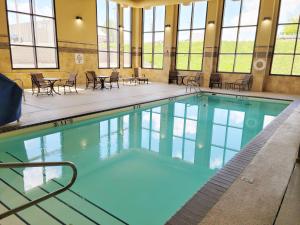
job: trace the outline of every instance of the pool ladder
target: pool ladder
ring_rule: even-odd
[[[53,197],[59,194],[68,190],[74,183],[77,177],[77,169],[75,165],[71,162],[65,161],[61,161],[63,162],[36,162],[22,163],[24,162],[16,163],[0,163],[0,169],[3,168],[13,168],[34,167],[46,167],[63,166],[67,166],[71,168],[73,173],[72,177],[69,183],[65,186],[55,191],[41,197],[37,199],[24,204],[15,208],[9,210],[1,214],[0,215],[0,220],[9,216],[17,213],[32,206],[36,205],[41,202]]]

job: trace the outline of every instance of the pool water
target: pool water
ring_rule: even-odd
[[[283,110],[289,102],[229,97],[223,96],[203,95],[187,97],[165,103],[158,102],[154,105],[145,108],[137,109],[61,127],[49,129],[0,140],[0,161],[9,162],[70,161],[74,162],[78,169],[78,178],[71,190],[39,204],[39,207],[32,207],[19,213],[20,217],[29,224],[65,224],[109,224],[156,225],[163,224],[173,215],[220,169]],[[4,169],[0,170],[0,202],[11,208],[49,192],[57,189],[66,184],[70,178],[72,172],[66,167],[47,167],[46,168]]]

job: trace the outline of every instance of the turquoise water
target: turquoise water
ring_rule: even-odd
[[[56,199],[52,199],[40,204],[40,208],[34,207],[24,210],[18,214],[30,224],[41,224],[122,224],[122,222],[104,212],[104,209],[129,224],[138,225],[154,225],[163,224],[178,210],[221,168],[245,145],[284,109],[289,103],[261,100],[243,100],[230,97],[212,96],[205,95],[200,97],[195,96],[163,104],[159,103],[149,108],[134,110],[62,127],[31,133],[0,141],[0,161],[5,162],[27,161],[31,162],[46,161],[71,161],[75,163],[78,169],[78,178],[71,190],[59,195]],[[59,188],[59,184],[66,184],[70,178],[70,169],[61,167],[31,168],[11,170],[5,169],[0,170],[0,200],[11,208],[27,201],[24,196],[32,199]],[[10,184],[15,190],[10,189]]]

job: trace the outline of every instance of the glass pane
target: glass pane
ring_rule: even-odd
[[[223,164],[223,159],[224,149],[213,146],[211,147],[210,158],[210,169],[218,169],[222,168]]]
[[[217,108],[215,108],[214,111],[214,117],[213,122],[216,123],[220,124],[225,125],[227,124],[228,110]]]
[[[154,113],[152,113],[152,130],[157,131],[159,132],[160,130],[160,123],[161,119],[160,114]]]
[[[155,152],[159,152],[159,145],[160,137],[160,133],[156,132],[151,132],[151,149],[149,149]]]
[[[151,68],[152,66],[152,54],[143,54],[143,67],[146,68]]]
[[[237,127],[239,128],[243,128],[244,124],[245,112],[239,111],[230,111],[229,119],[229,123],[227,123],[231,126]]]
[[[178,117],[185,117],[185,104],[181,103],[177,103],[177,101],[174,105],[174,115]]]
[[[291,74],[292,64],[293,59],[293,55],[274,55],[273,58],[273,60],[271,74],[289,75]]]
[[[201,1],[203,2],[195,2],[194,4],[193,23],[193,27],[194,29],[199,28],[205,28],[206,21],[206,17],[207,3],[206,1]]]
[[[220,56],[219,54],[218,71],[223,72],[233,72],[234,59],[234,55],[232,54],[221,54]]]
[[[276,40],[275,51],[275,53],[294,53],[295,46],[296,42],[297,30],[298,25],[279,25],[278,28]]]
[[[178,33],[177,48],[177,52],[180,53],[188,53],[189,51],[189,46],[190,42],[189,44],[190,36],[190,31],[179,31]]]
[[[98,47],[100,51],[107,51],[107,35],[108,29],[104,28],[98,27]]]
[[[21,12],[31,13],[30,12],[30,0],[9,0],[5,1],[7,2],[7,9],[10,10]]]
[[[118,49],[118,31],[110,29],[109,30],[109,43],[110,51],[117,51]]]
[[[299,18],[300,6],[300,1],[296,0],[281,0],[281,5],[280,12],[279,23],[293,23],[298,22]]]
[[[129,7],[127,8],[123,8],[123,22],[124,30],[127,31],[131,31],[131,8]]]
[[[237,53],[253,53],[255,40],[256,34],[256,27],[240,27],[239,34],[238,42],[237,47]]]
[[[186,140],[185,139],[184,150],[184,157],[183,157],[185,161],[192,163],[194,163],[195,153],[195,143],[194,141]]]
[[[142,148],[149,149],[150,147],[150,143],[149,138],[150,134],[149,130],[143,129],[142,130],[142,139],[141,144],[142,142]]]
[[[155,53],[163,53],[164,43],[164,32],[157,32],[159,33],[155,33],[155,37],[154,50]]]
[[[100,26],[107,27],[107,23],[106,19],[107,15],[106,14],[107,7],[106,3],[107,4],[106,0],[97,0],[97,20],[98,26]]]
[[[152,39],[153,39],[152,37],[153,33],[144,33],[143,36],[143,52],[146,53],[152,53],[153,49],[152,48]]]
[[[159,6],[155,7],[155,31],[164,31],[165,21],[165,6]]]
[[[238,26],[240,9],[241,5],[241,1],[231,0],[225,0],[225,4],[223,20],[223,27],[232,26]]]
[[[33,45],[32,29],[31,22],[31,17],[28,15],[21,14],[17,13],[13,13],[9,12],[8,15],[9,28],[10,36],[10,40],[11,44],[26,45]]]
[[[54,47],[57,45],[56,44],[55,37],[56,39],[55,32],[55,23],[54,19],[50,19],[48,18],[35,16],[34,19],[35,36],[36,40],[36,45],[39,46]]]
[[[131,67],[131,53],[124,53],[124,67]]]
[[[242,132],[243,130],[241,129],[229,127],[228,130],[227,138],[226,143],[226,147],[232,149],[236,150],[240,150],[241,146],[242,136]]]
[[[99,67],[102,68],[107,68],[108,66],[108,53],[106,52],[99,52]]]
[[[187,70],[188,68],[188,56],[190,55],[186,54],[177,54],[176,63],[176,69],[181,70]]]
[[[34,49],[31,47],[27,47],[11,46],[11,53],[13,68],[35,68],[34,55]]]
[[[300,55],[296,55],[294,61],[293,71],[292,75],[300,75]]]
[[[215,145],[223,147],[225,144],[226,128],[225,126],[219,125],[213,125],[212,135],[212,139],[211,143],[214,145]]]
[[[182,138],[174,137],[173,136],[172,151],[172,158],[182,159],[182,148],[183,142]]]
[[[158,69],[162,69],[163,67],[163,54],[154,54],[154,68]]]
[[[53,0],[34,0],[32,1],[33,5],[33,13],[35,14],[47,16],[52,17],[54,16],[53,7]]]
[[[237,153],[238,152],[232,151],[227,149],[225,152],[225,164],[231,160]]]
[[[110,68],[117,68],[119,66],[118,63],[119,59],[118,61],[118,53],[114,53],[110,52]]]
[[[142,113],[142,127],[145,128],[150,129],[150,112],[144,111]]]
[[[183,137],[183,133],[184,119],[180,118],[176,118],[175,116],[174,120],[173,135],[176,136]]]
[[[188,107],[187,105],[186,118],[197,120],[198,116],[198,105],[189,105]]]
[[[203,52],[204,36],[204,30],[193,30],[192,33],[192,38],[191,49],[191,53],[201,53]]]
[[[253,56],[249,54],[244,54],[242,55],[236,55],[236,60],[235,65],[234,72],[249,73],[251,72],[252,62],[252,58]]]
[[[152,31],[153,29],[153,8],[149,9],[143,9],[144,16],[143,19],[144,27],[143,25],[143,30],[146,31]]]
[[[190,57],[190,70],[197,70],[201,71],[202,69],[202,54],[191,54]]]
[[[109,2],[109,26],[110,28],[114,28],[117,29],[118,27],[118,8],[117,3],[110,1]]]
[[[179,24],[178,28],[179,30],[186,29],[190,29],[191,25],[191,18],[192,4],[190,4],[186,6],[182,4],[180,6],[180,11]]]
[[[38,68],[57,68],[57,54],[56,49],[50,48],[37,48],[37,60]]]
[[[221,46],[221,53],[235,53],[236,43],[237,37],[237,33],[238,29],[236,28],[224,28],[222,29]]]
[[[299,27],[298,36],[296,49],[296,53],[300,54],[300,29]],[[300,25],[299,24],[299,26],[300,26]]]
[[[123,34],[124,34],[123,38],[124,36],[124,52],[131,52],[131,33],[129,32],[125,32],[125,30]]]
[[[242,5],[241,18],[240,24],[241,26],[250,25],[257,25],[258,19],[259,10],[260,6],[260,0],[244,0]]]
[[[186,122],[185,137],[191,139],[195,140],[196,138],[197,126],[197,122],[193,120],[188,120],[187,118]]]

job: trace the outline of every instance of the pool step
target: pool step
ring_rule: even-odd
[[[45,209],[38,205],[37,206],[33,206],[23,211],[18,213],[18,215],[22,218],[29,224],[41,224],[41,220],[42,218],[43,224],[62,224],[64,223],[59,223],[55,218],[48,214],[48,213]],[[28,202],[28,198],[16,191],[13,186],[6,184],[8,183],[0,179],[0,196],[1,200],[7,207],[12,208]],[[2,225],[2,220],[1,223]]]
[[[53,215],[66,224],[111,224],[111,225],[128,224],[125,222],[123,222],[115,218],[99,206],[72,190],[69,190],[40,204],[46,211]],[[6,171],[5,180],[2,175],[2,177],[6,182],[11,184],[14,187],[20,192],[24,192],[23,182],[23,178],[22,169],[10,169]],[[35,199],[41,196],[58,189],[62,187],[62,184],[55,180],[47,181],[47,185],[35,188],[34,190],[25,194],[31,199]],[[7,162],[16,162],[16,158],[11,155],[6,155],[0,158]]]
[[[1,223],[1,225],[27,225],[29,224],[20,217],[21,216],[16,215],[12,215],[0,221]],[[10,208],[6,206],[2,203],[0,201],[0,214],[5,212],[9,210]]]

